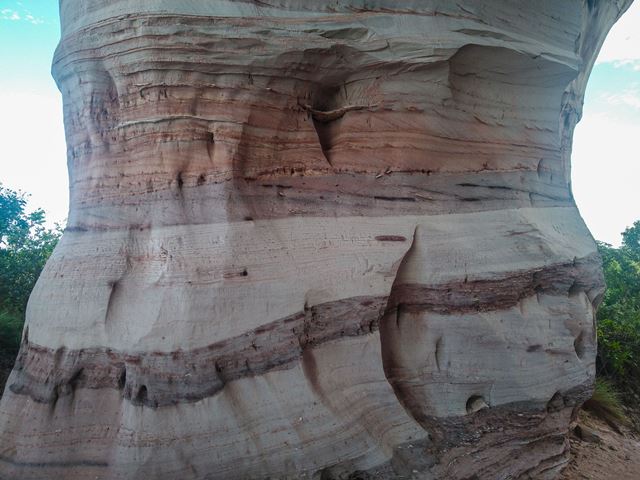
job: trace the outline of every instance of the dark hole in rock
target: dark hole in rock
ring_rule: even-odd
[[[577,281],[574,281],[568,291],[568,296],[570,297],[574,297],[580,294],[583,290],[583,289]]]
[[[126,368],[123,368],[121,372],[120,373],[118,380],[118,387],[119,389],[123,389],[125,387],[126,383]]]
[[[483,397],[478,395],[473,395],[467,400],[466,405],[466,410],[468,414],[471,414],[477,412],[486,408],[489,408]]]
[[[547,404],[547,412],[551,413],[556,412],[562,410],[565,406],[564,398],[560,392],[556,392],[551,398]]]
[[[584,332],[582,331],[576,338],[574,341],[574,347],[576,354],[577,355],[579,359],[583,359],[586,351],[586,342]]]
[[[142,404],[146,403],[148,399],[148,393],[146,385],[142,385],[139,389],[135,398],[136,401]]]
[[[75,389],[80,381],[83,374],[84,369],[82,368],[81,368],[75,372],[68,382],[70,387],[73,389]]]

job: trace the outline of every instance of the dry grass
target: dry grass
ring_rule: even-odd
[[[621,433],[620,426],[628,426],[629,422],[625,414],[622,402],[618,393],[611,382],[597,377],[592,398],[585,402],[584,409],[606,422],[609,426],[619,433]]]

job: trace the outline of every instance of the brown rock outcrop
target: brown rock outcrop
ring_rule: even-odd
[[[573,412],[591,392],[595,354],[594,309],[604,289],[595,245],[573,202],[570,187],[571,141],[589,71],[608,29],[631,2],[624,0],[507,1],[277,0],[61,0],[62,39],[54,59],[54,74],[63,93],[71,190],[69,226],[31,296],[22,348],[0,404],[0,478],[120,479],[407,478],[440,479],[554,478],[568,460],[567,428]]]

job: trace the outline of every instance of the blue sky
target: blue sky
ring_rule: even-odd
[[[0,180],[5,186],[31,193],[30,207],[44,207],[52,221],[64,221],[68,206],[68,184],[66,168],[66,155],[60,95],[50,75],[51,60],[59,38],[58,0],[0,0],[0,128]],[[640,163],[638,143],[640,139],[640,0],[638,0],[613,28],[602,49],[588,85],[583,118],[575,132],[573,152],[573,192],[583,217],[596,238],[617,245],[620,240],[619,233],[640,217]]]
[[[8,1],[0,0],[0,64],[3,73],[0,79],[0,84],[4,90],[8,89],[22,91],[26,89],[37,91],[56,88],[49,73],[52,56],[60,36],[58,9],[57,0],[34,0]]]
[[[32,194],[30,208],[43,207],[52,221],[62,221],[67,217],[68,199],[68,181],[66,169],[66,150],[62,117],[62,100],[50,73],[51,62],[60,34],[57,0],[0,0],[0,180],[5,186]]]

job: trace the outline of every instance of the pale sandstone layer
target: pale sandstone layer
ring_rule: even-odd
[[[31,296],[22,348],[0,404],[0,479],[161,479],[409,478],[436,479],[554,478],[568,460],[567,428],[574,411],[591,392],[595,354],[594,310],[604,289],[595,245],[575,206],[570,189],[570,144],[589,72],[606,32],[629,4],[628,0],[471,1],[135,0],[61,0],[62,39],[54,59],[54,74],[63,93],[71,190],[69,225]]]

